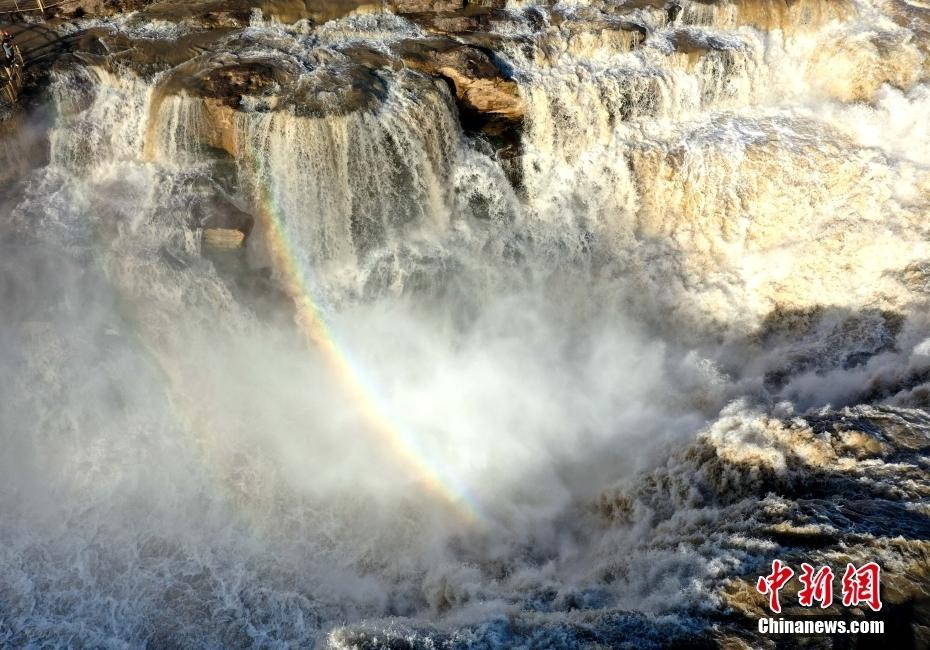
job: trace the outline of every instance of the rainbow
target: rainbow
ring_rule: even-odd
[[[296,309],[296,319],[308,341],[320,352],[331,373],[338,381],[342,389],[356,406],[366,425],[402,463],[414,471],[424,489],[437,496],[456,510],[468,524],[487,521],[478,503],[465,486],[453,477],[439,459],[429,457],[418,442],[415,436],[388,415],[389,409],[378,396],[376,387],[364,379],[364,374],[346,346],[340,343],[328,324],[318,299],[314,297],[313,284],[300,263],[295,246],[288,236],[282,216],[268,187],[261,180],[261,173],[255,173],[259,195],[259,217],[267,232],[267,244],[284,289],[294,302]]]

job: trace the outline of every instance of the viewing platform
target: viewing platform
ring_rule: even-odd
[[[20,46],[14,44],[12,47],[13,56],[12,60],[8,60],[5,55],[3,57],[4,61],[3,68],[4,73],[2,78],[4,83],[3,100],[11,105],[15,104],[19,97],[23,84],[23,71],[25,63]]]
[[[63,0],[47,2],[40,0],[0,0],[0,15],[4,15],[8,16],[12,14],[43,13],[47,10],[55,8],[64,5],[73,3],[75,0]]]
[[[18,101],[26,81],[26,72],[29,67],[42,60],[61,52],[67,45],[61,35],[47,25],[43,19],[55,15],[53,10],[68,5],[74,5],[77,0],[63,0],[47,2],[40,0],[0,0],[0,28],[12,35],[12,57],[7,57],[4,51],[0,51],[0,65],[3,69],[0,78],[3,88],[0,92],[0,105],[14,106]]]

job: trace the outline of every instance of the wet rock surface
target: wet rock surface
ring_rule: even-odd
[[[756,578],[767,573],[775,558],[799,571],[801,563],[831,567],[840,574],[849,562],[857,566],[874,560],[882,566],[883,614],[841,607],[840,579],[835,582],[834,606],[823,612],[798,606],[799,581],[795,580],[781,593],[785,617],[833,616],[848,620],[881,618],[886,621],[885,643],[890,639],[907,647],[921,647],[930,613],[930,511],[927,506],[930,493],[930,419],[924,410],[857,407],[836,411],[824,411],[784,420],[753,416],[733,408],[694,445],[670,459],[667,466],[632,482],[635,487],[621,489],[615,496],[605,493],[600,507],[608,519],[640,523],[650,531],[643,541],[643,551],[673,544],[694,557],[728,564],[717,585],[725,615],[716,619],[717,634],[732,635],[752,647],[769,647],[770,638],[752,633],[758,619],[769,615],[767,596],[755,591]],[[807,639],[808,647],[833,648],[843,637]]]
[[[451,81],[456,96],[464,110],[489,118],[499,118],[518,122],[523,116],[523,108],[517,85],[513,80],[504,78],[504,74],[487,53],[475,47],[462,44],[450,39],[433,38],[417,40],[410,39],[402,41],[395,46],[394,50],[408,67]]]
[[[130,127],[111,140],[95,131],[86,150],[66,151],[77,168],[96,148],[142,142],[143,160],[172,157],[190,163],[197,188],[184,184],[167,212],[190,216],[160,253],[173,273],[211,263],[220,279],[203,293],[231,293],[258,312],[292,324],[299,281],[283,277],[297,256],[312,248],[322,269],[357,262],[367,275],[361,294],[453,291],[462,260],[442,258],[442,245],[387,247],[392,237],[440,220],[427,211],[431,204],[465,206],[451,228],[464,240],[473,232],[492,232],[483,250],[500,250],[509,268],[525,266],[533,243],[552,257],[576,249],[600,280],[626,274],[643,282],[624,305],[632,313],[666,290],[677,311],[693,293],[709,296],[700,316],[722,323],[737,309],[754,327],[741,339],[722,329],[720,362],[699,372],[689,406],[709,423],[694,440],[670,447],[661,460],[576,507],[584,519],[566,526],[564,543],[584,574],[572,585],[526,581],[501,558],[475,560],[457,584],[431,583],[428,598],[391,594],[375,605],[390,620],[339,627],[330,639],[337,647],[723,647],[777,647],[755,631],[755,619],[768,613],[754,583],[776,557],[791,565],[878,561],[883,567],[888,642],[915,648],[930,643],[930,372],[918,317],[930,283],[919,233],[907,219],[919,212],[925,173],[918,160],[888,163],[891,155],[870,143],[862,160],[845,154],[853,134],[826,129],[800,107],[787,118],[746,116],[740,93],[765,95],[752,73],[763,63],[748,58],[755,29],[805,35],[850,16],[851,3],[808,0],[664,3],[651,0],[507,8],[504,3],[461,0],[392,0],[385,15],[381,3],[274,0],[259,2],[87,2],[56,17],[51,27],[69,36],[46,66],[53,76],[73,76],[58,104],[61,119],[76,117],[93,105],[97,88],[147,102],[148,128]],[[829,111],[879,111],[884,101],[903,102],[928,70],[927,43],[885,33],[861,39],[854,55],[842,59],[843,38],[807,56],[804,73],[828,80],[811,92]],[[411,622],[417,610],[441,617],[483,597],[484,584],[520,586],[501,600],[508,614],[480,624],[438,625]],[[120,182],[104,172],[119,215],[95,233],[126,246],[140,226],[120,200]],[[496,203],[476,190],[489,178],[449,162],[464,140],[467,154],[496,165],[489,175],[512,192]],[[266,244],[293,204],[314,206],[299,246]],[[547,194],[553,184],[577,189],[548,212],[506,213],[506,201]],[[875,295],[828,293],[819,282],[869,271],[883,283]],[[222,590],[205,569],[178,591],[195,628],[206,618],[194,593]],[[693,344],[677,313],[643,316],[675,346]],[[295,597],[282,608],[315,630],[338,618]],[[928,13],[914,4],[892,3],[894,23],[927,35]],[[249,205],[229,199],[283,170],[285,192],[261,194]],[[11,179],[35,164],[30,140],[7,155]],[[706,79],[675,111],[662,103],[680,89],[667,80]],[[893,167],[914,182],[875,192],[870,183]],[[182,553],[156,544],[139,555],[157,568]],[[623,242],[626,236],[639,243],[617,263],[597,242]],[[545,567],[551,558],[530,547],[518,549],[521,566]],[[222,643],[243,644],[251,639],[231,614]],[[818,256],[848,248],[847,265],[817,266]],[[240,596],[249,612],[261,612],[269,592]],[[789,615],[805,616],[795,589],[783,591]],[[807,648],[850,647],[842,638],[811,638]],[[868,70],[847,84],[848,70],[832,70],[839,59]],[[859,620],[872,614],[835,606],[827,614]],[[232,493],[251,482],[232,460]],[[532,182],[552,154],[559,174]],[[652,592],[677,595],[679,602],[639,602]],[[896,240],[895,261],[871,243]],[[585,214],[593,195],[617,201]],[[514,236],[501,226],[522,219],[531,225]],[[646,50],[642,58],[617,64],[612,56]],[[577,238],[553,236],[546,224],[560,224]],[[178,639],[151,633],[150,644],[170,646]],[[0,639],[26,641],[0,623]],[[33,90],[39,98],[49,78],[36,76]],[[611,150],[619,126],[630,140]],[[569,90],[545,94],[554,77]],[[801,201],[787,190],[808,183]],[[307,169],[328,181],[320,192]],[[650,122],[679,126],[670,136]],[[828,204],[834,221],[815,219]],[[577,176],[558,175],[582,161]],[[727,401],[748,392],[757,401]]]
[[[280,7],[215,2],[198,4],[158,2],[132,15],[131,24],[143,25],[150,21],[179,21],[185,29],[173,38],[134,38],[127,32],[97,26],[78,33],[67,49],[80,60],[117,68],[129,67],[146,76],[167,73],[161,89],[169,93],[185,93],[214,100],[231,108],[243,108],[243,97],[266,99],[255,105],[262,110],[294,110],[303,115],[323,115],[373,109],[384,96],[386,86],[378,71],[407,67],[447,83],[463,111],[479,130],[487,123],[511,122],[517,126],[522,118],[522,101],[516,84],[494,59],[490,51],[449,38],[429,37],[399,41],[389,52],[360,45],[316,50],[309,58],[278,48],[273,41],[255,41],[239,31],[256,15],[288,23],[303,20],[315,21],[312,11],[285,11]],[[331,9],[338,16],[359,8]]]

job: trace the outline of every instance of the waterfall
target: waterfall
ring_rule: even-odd
[[[776,305],[804,308],[818,304],[844,304],[866,286],[877,290],[871,300],[900,305],[912,299],[887,277],[899,268],[900,255],[912,262],[927,256],[922,214],[927,177],[926,171],[865,133],[872,129],[892,131],[899,115],[878,127],[875,121],[889,114],[864,112],[855,102],[897,94],[888,85],[909,88],[915,102],[901,112],[920,111],[923,84],[917,83],[925,59],[906,29],[874,19],[875,9],[867,5],[824,17],[796,7],[784,15],[755,15],[745,5],[685,3],[675,23],[658,27],[638,49],[596,47],[579,53],[569,48],[543,63],[520,47],[512,51],[528,106],[523,167],[529,207],[536,219],[595,233],[624,255],[653,302],[656,294],[669,296],[658,311],[663,319],[672,311],[685,311],[685,318],[734,323],[766,314]],[[871,251],[868,264],[849,262],[864,249]],[[747,25],[773,27],[763,33]],[[659,259],[668,264],[656,274]]]
[[[256,10],[241,24],[233,11],[82,18],[87,51],[57,61],[26,127],[0,129],[10,181],[0,193],[0,377],[9,377],[0,414],[0,647],[501,647],[664,646],[717,638],[713,629],[763,643],[727,612],[753,613],[751,573],[780,551],[879,559],[910,591],[925,506],[925,464],[930,236],[930,53],[926,10],[914,3],[856,0],[639,3],[507,1],[506,7],[437,8],[395,14],[370,6],[333,21],[284,24]]]

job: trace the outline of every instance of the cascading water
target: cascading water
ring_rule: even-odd
[[[410,42],[441,51],[430,31],[401,16],[365,13],[321,24],[282,25],[259,15],[233,30],[131,16],[79,24],[107,47],[56,63],[48,88],[47,156],[30,164],[21,133],[6,149],[17,179],[4,190],[0,246],[0,370],[5,380],[0,420],[0,647],[660,647],[758,638],[736,618],[756,612],[739,585],[804,534],[830,539],[809,553],[871,553],[899,580],[902,608],[926,602],[908,591],[927,552],[927,405],[930,236],[930,55],[919,39],[930,19],[916,3],[741,0],[734,3],[515,3],[491,13],[467,73],[493,44],[493,63],[514,77],[524,116],[509,147],[496,115],[477,129],[474,95],[485,88],[442,59],[438,75],[425,71]],[[818,502],[796,487],[810,478],[824,486]]]

